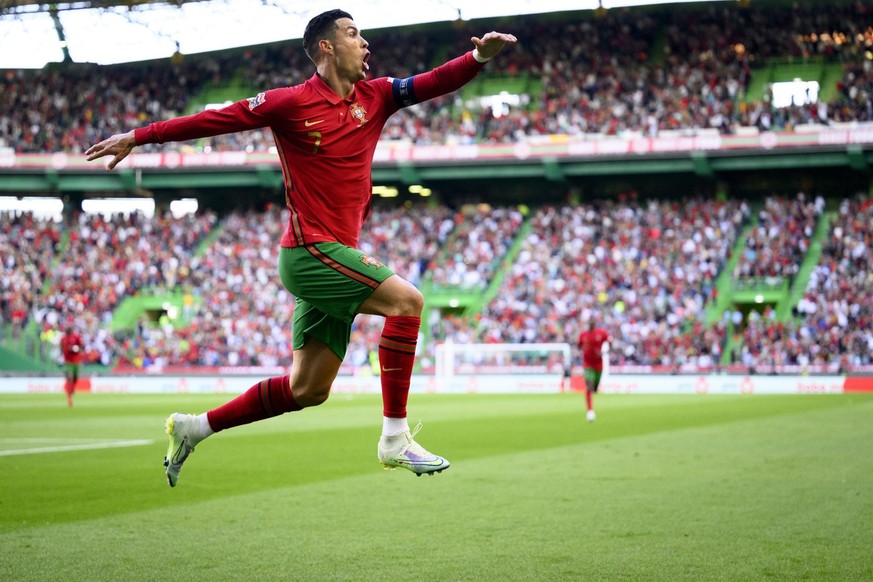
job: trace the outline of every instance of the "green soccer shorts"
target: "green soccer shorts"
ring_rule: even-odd
[[[65,378],[75,382],[78,380],[79,376],[80,364],[72,363],[64,363],[64,370]]]
[[[278,263],[280,277],[285,288],[297,298],[293,318],[293,350],[301,349],[308,338],[315,338],[325,343],[342,360],[345,356],[350,339],[352,323],[360,306],[382,282],[395,273],[379,261],[357,250],[335,242],[327,242],[292,248],[281,248]]]
[[[602,375],[602,371],[599,371],[592,368],[584,368],[584,376],[586,384],[587,389],[593,392],[597,392],[598,390]]]

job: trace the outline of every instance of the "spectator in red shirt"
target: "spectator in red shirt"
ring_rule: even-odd
[[[587,420],[592,423],[596,417],[593,405],[593,393],[597,393],[602,376],[604,355],[603,350],[604,344],[610,341],[609,335],[604,329],[597,327],[596,318],[591,316],[588,323],[588,329],[580,333],[577,344],[583,355],[583,364],[586,393]]]
[[[84,350],[84,343],[80,334],[75,331],[72,326],[68,326],[60,342],[60,347],[64,363],[65,382],[64,387],[69,408],[73,406],[73,396],[76,384],[79,378],[80,366]]]

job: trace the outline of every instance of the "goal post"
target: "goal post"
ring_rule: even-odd
[[[446,342],[437,344],[435,350],[435,378],[437,390],[444,392],[488,392],[497,393],[530,392],[558,392],[569,390],[569,377],[572,361],[571,346],[567,343],[528,343],[516,344],[462,343]]]

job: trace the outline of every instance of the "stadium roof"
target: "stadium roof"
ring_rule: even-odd
[[[36,0],[0,0],[0,69],[19,68],[42,68],[46,63],[67,60],[105,64],[167,58],[179,49],[184,55],[300,38],[306,23],[313,15],[344,4],[335,0],[89,0],[47,3]],[[417,0],[413,1],[357,0],[345,6],[363,30],[421,23],[560,11],[596,9],[601,1],[604,8],[634,5],[677,2],[694,0],[480,0],[473,2],[458,0]]]

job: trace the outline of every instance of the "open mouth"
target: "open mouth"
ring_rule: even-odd
[[[370,66],[369,68],[368,60],[370,56],[370,52],[367,52],[364,56],[363,60],[362,61],[362,66],[364,71],[369,71]]]

